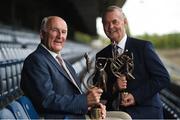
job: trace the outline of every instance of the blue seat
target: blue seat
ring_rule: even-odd
[[[7,107],[10,111],[11,109],[11,111],[14,115],[16,119],[28,119],[28,117],[20,103],[16,102],[18,101],[14,101],[10,103],[9,103]]]
[[[1,120],[4,119],[15,119],[15,117],[13,113],[8,109],[6,108],[4,108],[0,110],[0,118]]]
[[[25,97],[27,96],[23,96],[21,97],[17,100],[22,106],[29,118],[30,119],[39,119],[40,118],[33,105],[29,99],[30,98]]]

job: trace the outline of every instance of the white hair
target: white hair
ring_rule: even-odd
[[[48,17],[44,17],[41,23],[40,30],[43,31],[41,30],[46,31],[47,27],[46,29],[48,19],[50,19]]]

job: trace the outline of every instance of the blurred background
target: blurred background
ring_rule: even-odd
[[[55,15],[64,18],[68,25],[68,41],[66,46],[62,53],[66,59],[72,63],[80,77],[84,75],[83,71],[86,67],[83,58],[85,52],[89,53],[92,61],[96,52],[109,43],[109,41],[103,31],[101,20],[102,11],[109,5],[116,5],[123,8],[125,14],[128,20],[128,25],[127,29],[128,35],[142,39],[151,41],[155,47],[163,62],[166,66],[171,76],[171,85],[170,89],[162,92],[162,98],[167,118],[175,118],[179,119],[180,113],[180,66],[180,23],[179,25],[180,17],[180,0],[4,0],[6,1],[0,0],[0,60],[1,96],[7,95],[10,93],[12,85],[8,84],[12,82],[13,84],[17,82],[17,86],[12,89],[15,89],[19,87],[20,74],[24,59],[36,48],[40,41],[39,34],[40,23],[43,17]]]

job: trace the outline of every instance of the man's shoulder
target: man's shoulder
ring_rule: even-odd
[[[44,57],[40,54],[42,53],[38,50],[38,47],[36,50],[31,53],[26,57],[25,62],[27,61],[31,61],[35,59],[38,60],[36,59],[41,59],[39,60],[44,59],[41,57]]]
[[[147,45],[152,44],[151,41],[142,39],[140,38],[128,37],[128,42],[129,40],[128,44],[130,44],[134,47],[142,47]]]
[[[133,42],[138,43],[145,44],[150,42],[151,41],[139,38],[132,37],[128,37],[129,40]]]

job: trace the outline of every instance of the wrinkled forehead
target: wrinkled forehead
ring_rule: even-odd
[[[67,24],[66,23],[62,18],[58,17],[51,17],[49,18],[48,18],[46,26],[47,28],[60,27],[64,29],[67,29]]]

